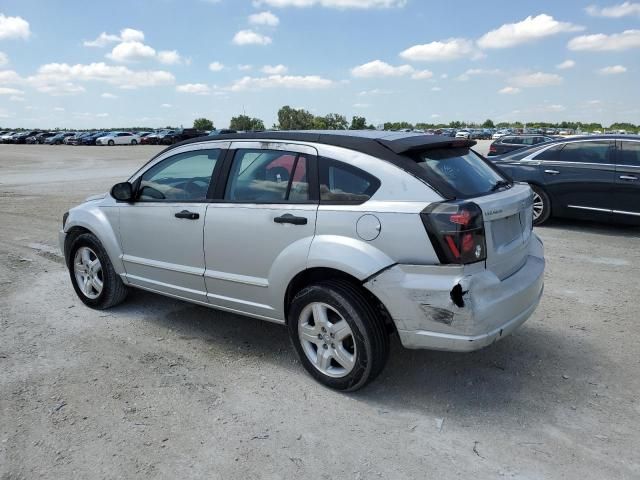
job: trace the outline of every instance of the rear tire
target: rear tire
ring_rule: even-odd
[[[70,243],[67,264],[74,289],[83,303],[91,308],[101,310],[113,307],[124,301],[128,293],[128,289],[115,271],[106,251],[96,236],[91,233],[86,233],[78,236]],[[89,276],[87,282],[81,282]],[[92,263],[93,267],[87,268]]]
[[[324,385],[337,390],[346,391],[354,391],[363,387],[378,376],[386,364],[389,353],[389,338],[384,320],[377,314],[368,298],[355,286],[349,282],[341,280],[329,280],[308,286],[295,295],[289,310],[288,323],[290,338],[302,364],[311,376]]]
[[[116,143],[112,140],[109,140],[108,143],[109,146],[114,146],[115,144]]]
[[[530,184],[530,186],[533,191],[533,207],[534,211],[533,216],[533,224],[537,226],[542,224],[550,218],[551,214],[551,201],[548,194],[540,187],[536,185]]]
[[[131,145],[133,146],[137,145],[138,142],[134,139],[131,141]]]

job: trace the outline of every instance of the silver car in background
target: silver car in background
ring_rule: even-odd
[[[306,370],[321,383],[339,390],[357,390],[376,377],[387,362],[390,335],[397,334],[404,347],[468,352],[491,344],[521,325],[535,310],[543,291],[544,260],[542,243],[532,230],[532,192],[528,185],[513,183],[469,148],[476,142],[432,135],[370,131],[364,132],[271,132],[224,135],[194,139],[165,149],[123,183],[116,184],[109,194],[95,196],[64,214],[60,240],[75,291],[86,305],[102,310],[122,302],[131,286],[211,307],[286,325],[295,348]]]

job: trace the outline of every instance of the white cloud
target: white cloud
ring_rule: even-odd
[[[142,31],[130,28],[126,28],[122,30],[120,35],[121,41],[125,42],[130,41],[136,41],[143,42],[145,37]]]
[[[425,44],[415,45],[401,52],[400,56],[405,59],[411,61],[442,61],[453,60],[461,58],[478,58],[479,54],[471,41],[463,38],[451,38],[443,41],[436,41]]]
[[[115,95],[111,93],[102,93],[101,96],[102,98],[109,99],[114,99],[118,98],[117,95]]]
[[[511,83],[519,87],[527,88],[532,87],[543,87],[547,86],[558,85],[562,83],[563,79],[562,77],[556,74],[536,72],[535,73],[518,75],[511,78]]]
[[[60,112],[64,112],[65,110],[65,108],[61,107],[56,107],[52,110]]]
[[[614,66],[609,66],[602,68],[598,70],[599,73],[605,75],[612,75],[625,73],[627,70],[627,68],[621,65],[616,65]]]
[[[567,32],[573,32],[585,29],[584,28],[567,22],[560,22],[556,20],[551,16],[546,14],[542,14],[535,16],[529,16],[520,22],[509,24],[505,24],[498,28],[487,33],[480,38],[477,43],[482,48],[505,48],[533,41],[560,33]]]
[[[19,83],[23,81],[19,75],[15,71],[11,70],[4,70],[0,72],[0,85],[5,84],[14,84]]]
[[[17,95],[13,95],[9,97],[9,100],[15,102],[23,102],[25,101],[24,97]]]
[[[255,0],[255,6],[266,5],[277,8],[292,7],[310,7],[319,6],[328,8],[347,9],[391,8],[394,7],[402,7],[406,5],[407,0]]]
[[[266,74],[271,75],[282,75],[286,73],[287,73],[288,69],[285,65],[279,64],[277,65],[266,65],[262,67],[261,71]]]
[[[166,103],[164,103],[160,105],[163,108],[171,108],[172,106],[173,105]]]
[[[97,116],[95,117],[102,118],[107,117],[110,115],[107,113],[99,113],[95,115]]]
[[[395,93],[391,90],[387,90],[381,89],[375,88],[377,89],[365,90],[358,93],[359,96],[380,95],[387,95]]]
[[[17,38],[28,39],[31,33],[29,23],[21,17],[16,17],[6,16],[0,13],[0,40],[7,39],[13,39]]]
[[[253,67],[252,65],[246,64],[242,64],[237,66],[238,70],[243,71],[248,71],[252,69]]]
[[[80,93],[86,90],[81,86],[73,82],[98,81],[104,82],[124,88],[132,89],[140,87],[145,87],[174,84],[176,78],[169,72],[160,70],[134,71],[124,66],[116,66],[108,65],[103,62],[96,63],[69,65],[65,63],[53,63],[42,65],[38,70],[36,74],[27,78],[28,83],[39,91],[56,95]]]
[[[604,34],[600,34],[584,35],[576,37],[570,40],[568,44],[568,49],[576,51],[619,51],[634,48],[640,48],[640,30],[626,30],[621,33],[608,35]]]
[[[396,77],[406,75],[414,72],[414,68],[409,65],[393,66],[380,60],[375,60],[351,69],[352,76],[360,78],[389,77]]]
[[[249,15],[248,19],[250,24],[255,25],[263,25],[270,26],[274,27],[279,25],[279,19],[276,15],[269,11],[261,12]]]
[[[18,89],[5,87],[0,87],[0,95],[23,95],[24,93],[23,91]]]
[[[520,88],[509,86],[507,86],[498,91],[498,93],[503,94],[507,94],[511,95],[519,93],[521,90]]]
[[[138,41],[126,41],[117,45],[112,49],[111,53],[107,54],[107,58],[119,62],[132,62],[152,58],[156,56],[156,52],[153,48]]]
[[[576,62],[572,60],[566,60],[561,63],[557,65],[556,66],[557,69],[562,69],[560,70],[566,69],[570,69],[576,66]]]
[[[412,74],[411,78],[415,80],[429,79],[433,77],[433,73],[429,70],[420,70],[422,71],[417,71]]]
[[[121,29],[120,35],[110,34],[103,32],[94,40],[90,41],[84,41],[83,45],[87,47],[96,47],[100,48],[105,47],[112,43],[123,42],[140,42],[144,41],[144,34],[142,31],[130,28]]]
[[[613,18],[617,18],[634,15],[640,15],[640,3],[626,1],[621,4],[607,7],[600,8],[594,5],[589,6],[585,9],[588,14],[592,16],[596,16]]]
[[[327,88],[333,86],[334,82],[316,75],[304,76],[294,76],[272,75],[267,77],[251,77],[247,76],[234,82],[230,88],[231,91],[255,90],[267,88],[313,89]]]
[[[173,65],[182,63],[182,59],[179,53],[175,50],[164,50],[157,53],[157,58],[160,63],[168,65]]]
[[[432,113],[431,118],[439,118],[442,116],[439,114],[433,114]]]
[[[355,103],[354,105],[353,103],[353,108],[360,109],[362,109],[370,107],[370,104],[366,103]]]
[[[221,71],[226,67],[221,62],[215,61],[211,63],[210,63],[208,69],[213,72],[217,72]]]
[[[502,73],[502,71],[498,69],[482,69],[477,68],[473,69],[469,69],[462,74],[455,78],[460,81],[465,81],[469,80],[472,76],[489,75],[498,75]]]
[[[435,86],[431,88],[431,90],[437,92],[442,90],[442,88],[437,86]]]
[[[182,93],[187,93],[201,95],[209,95],[212,91],[208,85],[201,83],[190,83],[176,86],[176,91]]]
[[[113,43],[120,41],[120,37],[117,35],[107,34],[106,32],[102,32],[95,40],[88,41],[84,41],[83,45],[87,47],[94,47],[101,48]]]
[[[272,43],[272,39],[269,37],[253,31],[251,30],[240,30],[233,36],[232,43],[239,45],[268,45]]]
[[[9,62],[8,56],[5,53],[1,52],[0,53],[0,67],[3,66],[7,65]]]
[[[551,104],[553,105],[548,105],[541,108],[541,110],[542,110],[546,112],[562,112],[566,110],[566,108],[564,105],[556,104]]]

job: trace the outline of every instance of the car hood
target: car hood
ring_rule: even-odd
[[[92,195],[86,198],[85,201],[86,202],[95,201],[104,199],[107,195],[106,191],[105,193],[98,194]]]

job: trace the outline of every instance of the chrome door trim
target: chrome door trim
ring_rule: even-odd
[[[617,210],[613,210],[614,215],[615,214],[619,214],[636,216],[640,217],[640,212],[633,212]]]
[[[638,177],[637,176],[625,175],[621,175],[620,174],[619,179],[624,180],[633,181],[637,181],[638,179]]]
[[[204,274],[205,277],[214,279],[219,280],[228,281],[236,283],[267,288],[269,284],[268,280],[264,278],[243,275],[224,272],[205,269]]]
[[[593,207],[580,206],[574,205],[567,205],[568,208],[580,209],[585,210],[609,213],[613,212],[612,210]]]

